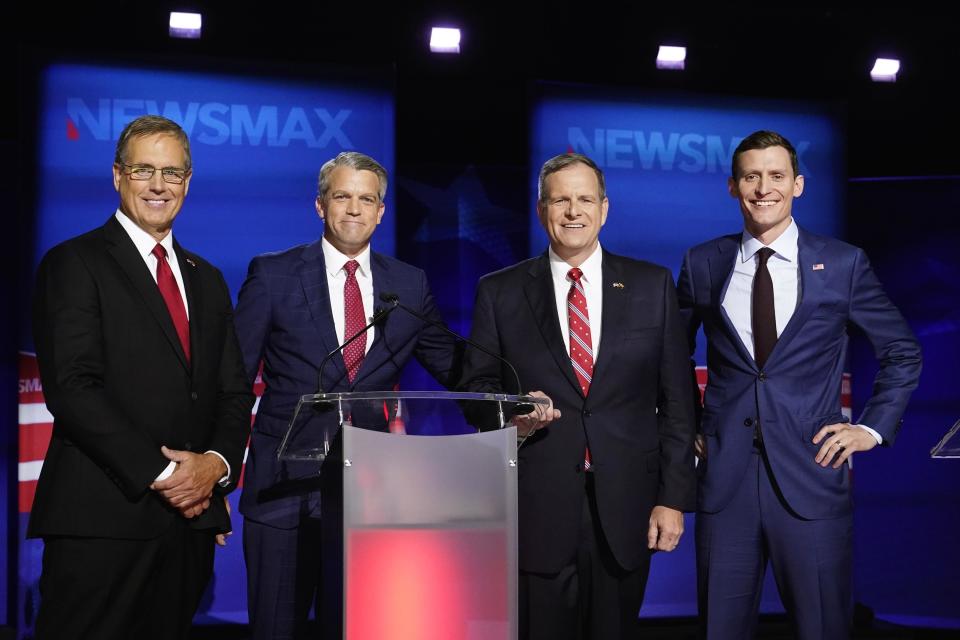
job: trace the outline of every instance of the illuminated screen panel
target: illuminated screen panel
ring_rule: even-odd
[[[375,74],[339,70],[327,77],[319,71],[312,80],[232,74],[76,64],[53,64],[42,72],[38,105],[35,263],[53,245],[104,224],[119,204],[111,173],[116,141],[122,128],[138,115],[159,114],[180,122],[190,138],[194,173],[184,205],[176,221],[174,233],[179,242],[221,268],[235,298],[253,255],[314,241],[323,231],[314,207],[318,172],[322,163],[344,150],[360,150],[381,162],[392,176],[394,165],[394,111],[391,78]],[[20,443],[18,489],[21,541],[54,419],[45,408],[29,336],[24,336],[20,361]],[[197,621],[246,621],[246,588],[240,536],[236,534],[225,549],[218,550],[212,588],[200,606]],[[19,568],[21,628],[29,631],[36,613],[42,546],[38,540],[21,543]],[[392,191],[387,191],[386,214],[372,242],[375,250],[393,255],[395,232]],[[236,508],[239,492],[232,494],[234,529],[240,534],[242,520]]]
[[[608,88],[544,83],[538,85],[531,113],[530,206],[534,211],[540,166],[558,153],[577,152],[589,156],[603,169],[610,206],[607,221],[600,234],[600,243],[608,251],[668,266],[677,277],[686,249],[716,237],[742,231],[742,218],[736,201],[729,195],[727,183],[733,150],[744,137],[759,129],[773,130],[787,137],[797,149],[801,173],[806,177],[803,197],[794,201],[793,213],[798,225],[817,233],[842,237],[845,229],[846,158],[841,116],[834,107],[817,103],[769,101],[685,94],[642,93]],[[685,540],[673,554],[655,554],[641,616],[695,615],[696,611],[696,577],[693,540],[694,520],[687,516]],[[549,242],[535,215],[530,215],[530,254],[544,253]],[[760,611],[783,611],[772,578],[768,573]],[[701,331],[696,357],[699,383],[705,383],[705,346]],[[850,412],[849,378],[845,378],[844,411]]]

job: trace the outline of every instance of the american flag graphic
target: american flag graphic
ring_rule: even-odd
[[[38,480],[53,428],[53,417],[48,410],[44,401],[36,354],[20,351],[18,364],[19,378],[19,430],[18,507],[20,513],[27,513],[31,510]],[[264,387],[259,371],[254,384],[256,399],[251,415],[251,425],[255,415]],[[243,481],[243,470],[241,470],[240,487]],[[243,455],[245,463],[247,453]]]

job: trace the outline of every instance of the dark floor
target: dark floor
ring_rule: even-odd
[[[852,634],[851,640],[960,640],[960,630],[925,629],[904,627],[878,621],[868,622],[864,621]],[[695,619],[690,618],[661,618],[644,620],[645,632],[643,636],[644,640],[695,640],[697,628]],[[235,625],[208,625],[193,627],[192,640],[247,640],[250,636],[246,625]],[[792,638],[786,618],[781,615],[761,616],[756,640],[788,640]],[[13,640],[16,636],[14,631],[7,627],[0,627],[0,640]]]
[[[875,621],[871,623],[863,623],[862,628],[856,629],[851,638],[856,640],[960,640],[960,630],[918,629],[897,626],[881,622]],[[697,628],[695,619],[690,618],[662,618],[645,620],[646,631],[643,636],[644,640],[695,640]],[[223,625],[215,626],[195,627],[192,637],[195,640],[246,640],[249,636],[246,625]],[[757,640],[787,640],[793,637],[785,616],[779,615],[761,616]]]

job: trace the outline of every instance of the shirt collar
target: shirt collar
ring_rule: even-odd
[[[321,242],[325,263],[325,267],[329,275],[335,277],[341,272],[345,263],[352,259],[357,261],[359,265],[358,272],[365,277],[370,277],[370,257],[371,253],[369,243],[360,254],[353,258],[346,256],[337,249],[323,236]]]
[[[796,263],[798,256],[798,246],[799,230],[792,216],[790,224],[779,237],[768,246],[781,258],[792,263]],[[743,262],[752,260],[757,251],[766,246],[744,229],[741,240],[741,258]]]
[[[582,280],[588,284],[595,283],[600,283],[602,279],[602,249],[598,241],[598,244],[594,251],[579,267],[583,274]],[[567,281],[567,275],[572,266],[558,256],[550,246],[548,253],[552,275],[558,281]]]
[[[138,251],[142,257],[146,257],[152,254],[154,247],[159,243],[156,239],[140,227],[118,208],[115,214],[116,218],[134,243]],[[167,252],[168,258],[174,255],[173,235],[171,231],[159,242]]]

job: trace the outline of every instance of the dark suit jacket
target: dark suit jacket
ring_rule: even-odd
[[[222,454],[232,466],[231,486],[240,474],[253,399],[245,380],[240,352],[233,328],[230,295],[219,270],[174,243],[183,276],[189,313],[192,365],[188,365],[169,314],[152,275],[122,226],[112,216],[104,226],[51,248],[39,265],[34,305],[34,335],[46,404],[55,418],[52,439],[42,468],[28,530],[29,537],[61,535],[148,539],[162,534],[179,514],[148,488],[168,463],[160,450],[161,445],[201,453],[213,449]],[[209,509],[191,523],[198,528],[230,529],[222,499],[213,499]]]
[[[254,380],[262,359],[266,388],[258,406],[244,482],[241,511],[246,518],[281,528],[297,527],[300,517],[317,509],[319,492],[292,482],[299,473],[276,459],[277,450],[300,396],[318,392],[318,365],[338,344],[331,308],[321,240],[313,243],[253,258],[238,300],[236,323],[250,383]],[[349,384],[342,354],[335,355],[323,368],[323,389],[328,392],[392,390],[410,357],[415,357],[443,386],[453,386],[459,368],[453,337],[397,308],[375,329],[375,337],[353,384]],[[442,322],[423,271],[388,256],[370,253],[375,307],[388,307],[378,299],[382,292],[396,293],[402,303],[437,321]]]
[[[706,439],[707,457],[700,465],[699,510],[714,513],[726,507],[740,483],[752,450],[754,423],[759,420],[770,466],[787,503],[800,517],[817,519],[842,516],[851,512],[848,469],[822,468],[813,461],[821,446],[810,441],[823,425],[846,421],[840,410],[841,381],[846,359],[847,329],[853,324],[865,332],[881,362],[871,397],[857,423],[867,425],[881,434],[885,444],[892,444],[900,428],[901,418],[912,390],[916,387],[921,367],[920,347],[902,316],[886,296],[862,250],[832,238],[815,235],[800,229],[798,260],[801,280],[798,306],[771,353],[763,371],[759,371],[721,305],[733,271],[741,234],[724,236],[688,250],[678,283],[680,308],[686,322],[692,350],[701,323],[707,338],[708,380],[700,428]]]
[[[662,505],[681,510],[693,509],[695,482],[692,448],[694,431],[688,358],[671,273],[663,267],[603,252],[602,267],[603,306],[601,343],[588,396],[584,399],[561,336],[548,255],[544,254],[482,278],[478,285],[471,338],[506,358],[516,367],[525,390],[540,390],[549,395],[563,416],[529,438],[519,451],[519,568],[532,572],[555,573],[574,556],[579,530],[585,479],[582,467],[585,446],[589,441],[600,521],[614,555],[623,568],[637,569],[647,553],[648,519],[653,506]],[[466,349],[462,388],[473,391],[514,392],[512,376],[499,362],[475,349]]]

